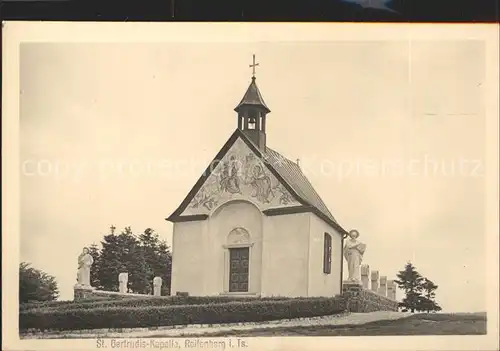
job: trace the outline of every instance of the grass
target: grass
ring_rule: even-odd
[[[476,314],[418,314],[397,320],[371,322],[361,325],[316,326],[304,327],[286,327],[269,329],[263,328],[246,331],[234,331],[211,333],[204,334],[203,337],[232,336],[246,337],[265,336],[379,336],[420,335],[485,335],[487,330],[486,327],[486,313],[478,313]]]

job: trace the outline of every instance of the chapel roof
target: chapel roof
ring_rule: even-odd
[[[254,77],[252,77],[252,81],[247,89],[247,90],[242,99],[238,105],[234,110],[238,112],[242,106],[259,106],[265,109],[268,114],[270,110],[265,103],[263,98],[259,90]]]
[[[310,211],[314,213],[320,218],[327,223],[338,230],[339,234],[344,235],[347,233],[336,220],[310,182],[300,168],[298,164],[290,160],[271,148],[266,147],[265,151],[261,151],[244,132],[237,128],[216,156],[214,160],[221,160],[238,138],[241,138],[256,155],[263,158],[267,167],[278,179],[297,199],[301,204],[300,209]],[[177,209],[166,219],[174,222],[188,220],[202,220],[208,218],[208,215],[194,215],[182,216],[181,214],[212,172],[214,170],[209,166]]]
[[[268,161],[273,167],[301,198],[314,207],[330,220],[336,223],[337,222],[323,201],[301,169],[298,164],[290,160],[271,148],[266,147],[266,157]]]

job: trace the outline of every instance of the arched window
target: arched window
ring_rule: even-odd
[[[239,227],[232,229],[227,238],[227,242],[228,246],[235,245],[249,245],[250,243],[250,235],[246,229]]]
[[[323,271],[326,275],[331,273],[332,251],[332,240],[331,235],[325,232],[324,235],[324,256],[323,267]]]

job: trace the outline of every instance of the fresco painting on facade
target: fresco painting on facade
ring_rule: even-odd
[[[254,154],[242,140],[238,139],[226,155],[219,162],[198,192],[196,194],[186,210],[184,214],[207,214],[219,205],[229,200],[247,198],[256,202],[264,209],[273,207],[294,206],[299,204],[292,195],[271,173],[265,165],[266,160],[262,160]]]
[[[229,162],[221,162],[222,173],[219,177],[219,184],[221,192],[227,192],[231,194],[241,194],[240,183],[241,172],[240,171],[240,163],[233,154],[230,158]]]
[[[294,202],[294,200],[290,193],[284,188],[282,184],[278,184],[273,190],[278,192],[280,193],[279,198],[279,200],[280,204],[285,206],[290,204],[290,203]]]
[[[213,187],[208,186],[201,189],[200,190],[195,196],[192,201],[190,205],[191,208],[196,209],[204,207],[207,211],[210,211],[218,205],[218,201],[216,197],[215,196],[215,192],[209,192],[208,190],[212,189],[213,191]]]
[[[269,203],[274,195],[271,188],[271,181],[268,175],[264,171],[261,166],[257,164],[252,169],[252,179],[250,183],[253,187],[254,191],[251,195],[252,197],[257,198],[258,201],[264,203]]]

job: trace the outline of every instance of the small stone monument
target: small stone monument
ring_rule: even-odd
[[[128,273],[126,272],[122,272],[121,274],[120,272],[118,277],[119,283],[119,292],[122,293],[127,293],[128,289],[127,287],[128,281]]]
[[[155,296],[161,296],[162,278],[160,277],[156,277],[153,279],[154,295]]]
[[[371,290],[374,292],[378,292],[379,282],[379,271],[375,270],[371,272]]]
[[[395,301],[396,299],[396,285],[394,281],[392,280],[388,280],[387,285],[387,297],[390,299]]]
[[[378,290],[378,293],[383,296],[387,296],[387,277],[385,276],[380,276],[380,286]]]
[[[362,265],[361,268],[361,281],[364,289],[368,289],[369,285],[369,274],[370,270],[369,265]]]

